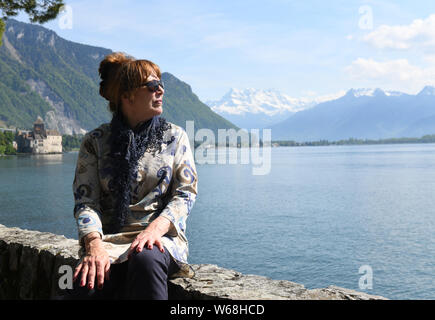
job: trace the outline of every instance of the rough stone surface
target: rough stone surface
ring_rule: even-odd
[[[240,300],[380,300],[386,298],[372,295],[334,286],[326,288],[309,290],[300,284],[283,280],[273,280],[264,276],[252,275],[245,275],[233,270],[221,268],[216,265],[206,264],[192,265],[196,275],[192,278],[179,278],[171,280],[170,285],[170,290],[178,296],[183,296],[184,299],[200,300],[217,299]]]
[[[44,232],[24,230],[17,228],[8,228],[0,224],[0,299],[50,299],[63,293],[59,288],[59,279],[63,274],[59,273],[59,268],[63,265],[68,265],[74,268],[77,262],[79,246],[77,240],[67,238],[63,236]],[[194,278],[178,278],[169,280],[169,298],[184,300],[317,300],[368,300],[385,298],[334,286],[321,289],[306,289],[303,285],[283,280],[273,280],[264,276],[252,275],[245,275],[233,270],[226,269],[210,264],[201,264],[199,265],[191,265],[195,273]]]

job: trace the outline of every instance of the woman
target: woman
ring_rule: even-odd
[[[164,88],[159,67],[148,60],[138,60],[121,53],[109,54],[100,64],[99,73],[101,78],[100,93],[108,101],[113,117],[110,124],[105,124],[85,135],[79,153],[73,187],[75,202],[74,215],[78,225],[81,259],[74,273],[74,290],[72,295],[78,297],[140,299],[168,299],[167,281],[168,277],[183,276],[192,277],[192,272],[187,263],[188,243],[185,235],[186,219],[192,209],[197,193],[197,175],[194,160],[186,132],[180,127],[168,122],[161,117]]]

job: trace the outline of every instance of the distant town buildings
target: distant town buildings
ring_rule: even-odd
[[[47,154],[58,153],[62,153],[62,135],[56,130],[47,130],[42,119],[38,117],[33,126],[33,131],[19,131],[16,139],[17,145],[17,151],[20,153]]]

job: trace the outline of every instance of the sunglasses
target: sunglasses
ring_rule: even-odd
[[[163,90],[164,88],[164,83],[160,80],[153,80],[148,82],[147,82],[142,86],[146,86],[150,92],[155,92],[159,90],[159,88],[160,86]]]

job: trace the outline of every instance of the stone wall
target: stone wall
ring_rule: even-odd
[[[0,299],[50,299],[63,293],[59,288],[59,278],[63,276],[58,270],[63,265],[70,265],[73,269],[77,262],[78,257],[77,253],[79,248],[76,240],[49,233],[11,228],[0,225]],[[303,285],[287,281],[270,279],[266,277],[254,275],[244,275],[235,271],[208,264],[192,265],[196,275],[192,278],[178,278],[168,281],[170,299],[193,300],[228,299],[233,300],[271,300],[294,299],[298,300],[317,299],[359,300],[380,299],[384,298],[333,286],[327,288],[308,290]]]

